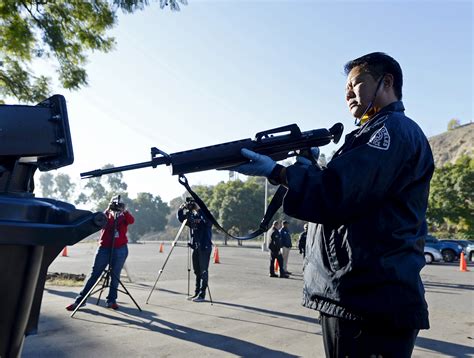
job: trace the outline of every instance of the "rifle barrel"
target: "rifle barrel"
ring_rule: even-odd
[[[119,172],[137,169],[148,167],[152,167],[154,168],[159,165],[164,164],[168,164],[168,159],[163,157],[158,157],[150,161],[138,163],[116,167],[100,169],[90,171],[82,173],[80,173],[81,179],[85,179],[95,177],[99,177],[103,175]]]

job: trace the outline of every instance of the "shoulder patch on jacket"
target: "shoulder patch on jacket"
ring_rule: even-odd
[[[390,146],[390,136],[388,131],[386,127],[384,126],[378,130],[372,135],[367,144],[372,147],[378,149],[384,150],[388,150]]]

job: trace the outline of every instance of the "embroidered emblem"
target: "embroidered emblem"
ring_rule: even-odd
[[[381,128],[372,135],[368,143],[368,145],[374,148],[384,150],[388,150],[390,145],[390,136],[388,131],[386,127],[384,126]]]

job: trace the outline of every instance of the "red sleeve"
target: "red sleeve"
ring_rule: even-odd
[[[129,211],[125,211],[124,214],[125,219],[128,225],[133,224],[135,220],[131,213]]]

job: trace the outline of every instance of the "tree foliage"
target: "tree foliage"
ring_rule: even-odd
[[[459,119],[453,118],[448,122],[447,129],[449,131],[457,128],[461,126],[461,123]]]
[[[264,214],[265,208],[265,178],[255,177],[251,177],[246,181],[235,180],[226,182],[221,182],[214,186],[203,186],[205,185],[193,186],[192,188],[204,202],[211,212],[221,225],[225,229],[230,233],[237,236],[243,236],[257,229]],[[289,217],[283,213],[281,208],[275,215],[274,220],[285,220],[289,221],[290,227],[290,232],[296,233],[302,231],[303,223],[299,220]],[[175,218],[178,207],[184,200],[184,196],[173,199],[170,204],[171,210],[169,225],[175,227],[179,226],[179,222]],[[268,184],[267,202],[266,205],[270,202],[278,187]]]
[[[179,207],[185,200],[186,193],[172,200],[169,205],[163,202],[160,197],[149,193],[139,193],[135,199],[129,197],[127,191],[127,185],[123,180],[123,174],[119,172],[105,176],[89,179],[77,196],[74,204],[85,204],[92,211],[102,211],[106,209],[112,197],[119,195],[135,217],[136,221],[129,229],[131,242],[136,241],[146,234],[160,232],[167,229],[167,233],[159,235],[168,239],[175,235],[180,224],[176,217],[176,213]],[[239,180],[221,182],[214,186],[193,186],[193,190],[199,195],[222,226],[233,235],[243,236],[258,228],[265,211],[265,178],[254,177],[244,182]],[[68,201],[73,200],[76,184],[72,183],[68,175],[44,173],[39,177],[43,196]],[[290,221],[290,232],[296,233],[302,230],[303,222],[287,216],[280,209],[276,214],[274,219]],[[278,188],[268,184],[267,206]],[[106,164],[102,169],[111,168],[112,164]]]
[[[95,211],[102,211],[106,209],[111,199],[120,194],[122,200],[135,218],[135,223],[129,229],[129,237],[130,241],[135,242],[139,240],[141,236],[151,232],[156,232],[164,230],[167,223],[170,210],[169,206],[158,196],[154,196],[150,193],[139,192],[135,199],[130,198],[127,192],[128,185],[123,180],[123,175],[119,172],[100,177],[89,179],[83,190],[79,195],[76,204],[89,204]],[[112,168],[113,164],[107,164],[101,169]]]
[[[64,89],[76,90],[88,84],[85,66],[88,53],[92,51],[108,52],[114,47],[115,41],[113,37],[107,36],[107,32],[117,23],[117,11],[121,10],[125,13],[132,13],[148,6],[149,0],[96,0],[92,1],[74,0],[69,1],[25,0],[0,0],[0,102],[4,102],[6,97],[12,96],[24,103],[39,102],[50,95],[52,86],[51,78],[36,73],[30,68],[34,61],[40,59],[55,60],[59,82]],[[173,10],[179,10],[178,1],[185,5],[187,0],[160,0],[160,7],[163,8],[168,5]]]
[[[132,242],[136,242],[142,235],[152,232],[163,231],[167,223],[167,217],[170,212],[169,206],[161,200],[160,196],[153,196],[151,193],[138,193],[137,198],[131,201],[128,208],[135,218],[135,223],[129,227],[129,238]]]
[[[73,197],[76,184],[74,184],[71,180],[70,176],[68,174],[60,173],[59,172],[54,179],[55,185],[55,191],[59,199],[66,201],[71,201],[69,200]]]
[[[73,196],[76,185],[72,182],[69,174],[59,173],[55,176],[47,171],[46,173],[42,173],[39,179],[42,195],[44,197],[57,199],[65,201],[70,201]]]
[[[118,172],[108,175],[89,179],[84,187],[84,190],[80,193],[75,202],[75,204],[89,204],[94,210],[101,211],[106,209],[111,198],[118,195],[121,195],[124,202],[128,204],[127,184],[123,180],[123,173]],[[114,166],[111,164],[107,164],[102,167],[102,169],[107,169]]]
[[[474,238],[474,159],[464,155],[457,160],[455,164],[448,164],[440,168],[436,169],[432,180],[429,199],[429,206],[427,214],[427,218],[432,230],[445,235],[456,235],[460,237],[470,238]]]
[[[42,195],[44,197],[48,198],[52,198],[54,195],[55,190],[54,189],[54,175],[49,172],[44,172],[46,173],[42,173],[39,179]]]
[[[177,198],[172,199],[169,204],[169,207],[170,211],[167,217],[167,225],[173,228],[177,228],[182,224],[178,221],[177,216],[177,212],[179,207],[183,202],[184,201],[181,197],[177,197]]]

